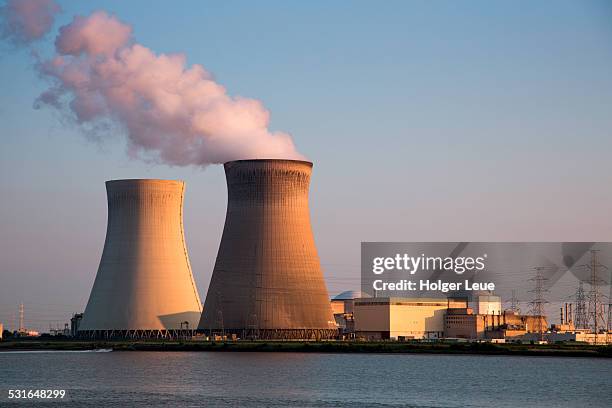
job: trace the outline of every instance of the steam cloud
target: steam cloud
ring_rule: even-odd
[[[0,18],[1,24],[0,29],[1,37],[16,45],[22,45],[27,44],[44,36],[52,27],[55,15],[60,11],[60,7],[52,0],[8,0],[5,6],[0,7]]]
[[[50,79],[52,86],[37,98],[35,106],[50,106],[67,115],[84,129],[94,129],[105,124],[119,125],[127,133],[128,151],[132,157],[144,154],[172,165],[204,165],[238,159],[261,158],[276,158],[299,159],[304,158],[296,150],[289,135],[282,132],[271,132],[268,128],[270,115],[259,100],[229,96],[223,86],[215,82],[211,74],[201,65],[186,66],[186,57],[181,54],[157,54],[132,39],[132,27],[103,11],[98,11],[88,16],[76,16],[70,24],[61,27],[55,41],[56,56],[38,63],[38,68],[43,77]],[[38,38],[43,27],[50,28],[57,7],[50,1],[26,0],[35,6],[17,8],[7,5],[5,19],[16,23],[7,25],[12,33],[35,32]],[[33,20],[46,22],[32,29],[29,22]],[[51,22],[41,16],[44,9]]]

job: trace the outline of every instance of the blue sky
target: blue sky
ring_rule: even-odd
[[[259,98],[271,112],[272,129],[290,132],[300,151],[315,162],[311,191],[311,209],[314,232],[331,294],[358,287],[360,241],[505,241],[612,241],[612,159],[612,7],[606,1],[473,2],[227,2],[61,1],[63,10],[51,35],[35,45],[40,52],[49,56],[57,28],[75,16],[103,8],[133,26],[136,40],[159,53],[184,52],[190,64],[203,64],[231,94]],[[200,295],[205,296],[223,225],[226,200],[225,182],[221,166],[179,168],[134,161],[127,157],[123,135],[113,134],[102,145],[91,141],[48,109],[33,110],[33,101],[46,87],[33,69],[30,54],[3,44],[0,50],[0,118],[2,138],[0,142],[0,322],[8,323],[19,302],[24,301],[33,327],[48,328],[48,322],[84,308],[95,275],[104,240],[106,216],[104,181],[115,178],[178,178],[187,181],[185,217],[187,241]]]

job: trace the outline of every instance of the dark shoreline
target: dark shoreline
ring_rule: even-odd
[[[395,353],[403,354],[416,353],[439,354],[462,354],[533,356],[586,357],[612,358],[612,346],[599,346],[576,344],[533,345],[478,343],[415,343],[393,342],[347,342],[343,341],[307,342],[242,341],[232,342],[174,341],[94,341],[42,340],[12,340],[0,342],[0,353],[4,351],[20,351],[47,350],[70,351],[105,349],[117,351],[194,351],[241,352],[303,352],[326,353]]]

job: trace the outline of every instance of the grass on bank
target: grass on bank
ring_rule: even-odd
[[[111,349],[115,351],[221,351],[244,352],[304,352],[327,353],[419,353],[460,354],[568,356],[575,357],[612,357],[612,346],[598,346],[583,344],[549,344],[541,345],[519,344],[467,343],[451,343],[442,341],[431,343],[382,341],[378,342],[346,341],[303,342],[295,341],[227,341],[221,342],[199,341],[163,341],[159,340],[127,341],[104,341],[15,339],[8,341],[0,342],[0,352],[12,350],[78,350]]]

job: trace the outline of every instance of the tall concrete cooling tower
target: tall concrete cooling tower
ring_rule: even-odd
[[[107,181],[108,215],[107,232],[102,256],[93,287],[79,330],[80,337],[99,338],[156,338],[173,337],[195,329],[201,316],[202,307],[192,274],[184,238],[182,215],[185,184],[181,181],[166,180],[134,179]]]
[[[228,203],[225,225],[199,328],[207,333],[228,335],[233,334],[243,338],[287,339],[313,339],[334,337],[337,332],[311,229],[308,205],[308,194],[312,163],[303,161],[265,159],[261,160],[241,160],[225,163],[228,192]]]

